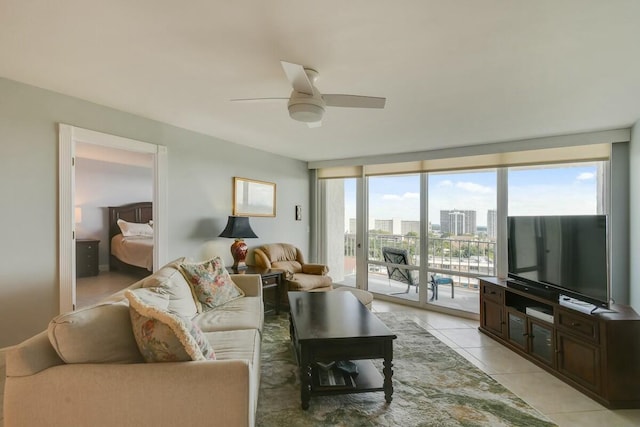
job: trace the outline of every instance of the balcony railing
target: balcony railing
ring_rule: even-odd
[[[427,241],[428,261],[428,270],[434,272],[468,277],[491,276],[496,276],[495,258],[496,242],[474,238],[443,238],[429,237]],[[383,264],[382,247],[393,247],[407,250],[412,265],[420,266],[420,238],[416,236],[408,236],[373,233],[369,232],[368,262]],[[345,233],[345,257],[355,257],[355,234]]]

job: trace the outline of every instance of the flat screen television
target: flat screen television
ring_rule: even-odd
[[[508,277],[527,284],[557,291],[557,293],[602,307],[609,307],[609,283],[607,231],[607,217],[603,215],[584,215],[580,216],[508,216]]]

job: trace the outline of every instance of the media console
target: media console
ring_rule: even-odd
[[[482,277],[480,281],[480,331],[488,335],[602,404],[610,408],[640,408],[640,316],[630,306],[612,305],[610,310],[599,310],[594,313],[579,308],[567,301],[558,300],[557,293],[541,293],[523,286],[492,277]]]

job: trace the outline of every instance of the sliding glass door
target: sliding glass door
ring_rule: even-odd
[[[501,227],[506,227],[507,215],[545,215],[605,213],[605,162],[516,167],[499,170],[488,168],[475,170],[383,175],[354,178],[321,179],[319,187],[319,224],[318,245],[321,261],[328,264],[335,285],[365,288],[380,296],[423,306],[435,305],[443,308],[473,313],[479,312],[478,277],[498,275],[498,265],[506,260],[506,234],[504,244],[499,241]]]
[[[368,290],[375,293],[394,296],[414,301],[419,301],[420,263],[420,174],[408,174],[393,176],[376,176],[367,178],[368,188],[367,195],[368,209],[367,268],[368,272],[367,281]]]
[[[429,222],[428,245],[428,268],[429,280],[432,286],[429,302],[439,306],[475,313],[479,313],[479,284],[477,276],[496,276],[497,200],[497,175],[495,169],[484,169],[477,171],[434,173],[428,174],[428,218]]]

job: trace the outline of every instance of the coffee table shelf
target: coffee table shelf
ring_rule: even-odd
[[[312,374],[311,395],[322,395],[345,394],[360,393],[380,391],[384,391],[384,379],[379,370],[370,360],[358,360],[354,362],[358,368],[358,375],[353,378],[356,387],[340,386],[323,386],[319,384],[318,375],[319,368],[315,367],[312,368]],[[345,374],[345,381],[350,375]]]

